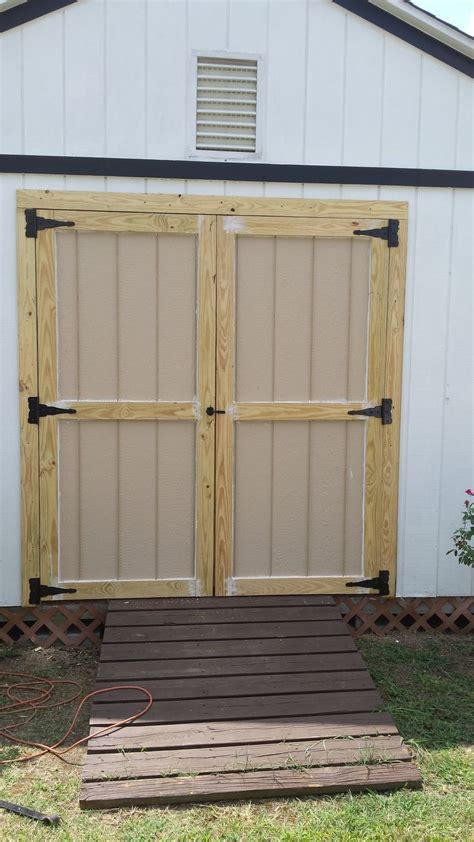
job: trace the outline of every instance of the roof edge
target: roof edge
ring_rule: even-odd
[[[398,0],[331,0],[336,4],[375,25],[470,77],[474,78],[474,53],[471,42],[471,37],[455,30],[437,19],[411,5],[402,3]],[[411,23],[400,15],[405,12],[406,5],[407,14],[412,13]],[[432,28],[432,35],[420,27],[420,23],[427,28],[429,23]],[[448,43],[448,37],[452,39],[452,43]],[[459,48],[462,40],[463,49]],[[416,15],[418,23],[414,23]],[[470,50],[466,50],[466,46],[470,46]],[[455,40],[457,45],[453,46]]]
[[[420,7],[410,0],[369,0],[370,3],[403,20],[450,47],[470,57],[474,57],[473,37],[464,31]]]
[[[0,33],[4,32],[24,24],[32,20],[77,2],[77,0],[27,0],[20,4],[8,7],[0,11]]]

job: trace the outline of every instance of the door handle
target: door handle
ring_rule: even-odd
[[[208,416],[212,416],[215,414],[225,414],[226,410],[218,410],[211,406],[206,407],[206,413]]]

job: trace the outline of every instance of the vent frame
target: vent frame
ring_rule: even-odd
[[[188,79],[189,104],[188,125],[188,145],[187,153],[189,158],[228,160],[253,160],[262,158],[262,150],[264,103],[264,58],[262,54],[250,53],[242,53],[231,51],[196,50],[191,50]],[[247,150],[238,150],[230,148],[222,149],[210,149],[198,148],[197,141],[197,95],[198,73],[198,59],[202,60],[209,59],[213,61],[220,59],[229,62],[233,60],[237,62],[248,61],[256,63],[256,98],[255,121],[255,149]]]

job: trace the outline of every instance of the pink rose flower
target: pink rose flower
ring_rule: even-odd
[[[474,496],[474,490],[473,490],[469,488],[465,490],[465,493],[469,495],[470,496]]]

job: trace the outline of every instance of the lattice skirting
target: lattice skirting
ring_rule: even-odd
[[[337,595],[336,602],[340,607],[344,618],[350,627],[354,636],[360,636],[368,632],[384,634],[409,630],[415,632],[423,631],[432,632],[436,631],[460,634],[465,634],[474,631],[474,597],[437,597],[423,598],[419,597],[386,599],[366,596],[348,598]]]
[[[87,645],[100,646],[107,607],[107,601],[97,602],[84,602],[65,602],[35,607],[0,608],[0,642],[10,645],[31,641],[35,645],[47,648],[55,644],[77,647]]]
[[[378,634],[406,631],[418,632],[422,631],[464,634],[474,631],[474,597],[398,598],[386,599],[366,596],[349,598],[338,596],[336,600],[353,635],[358,636],[370,632]],[[60,644],[76,647],[86,645],[100,646],[108,602],[65,602],[37,607],[17,608],[0,608],[0,641],[9,646],[30,641],[35,645],[45,647]]]

